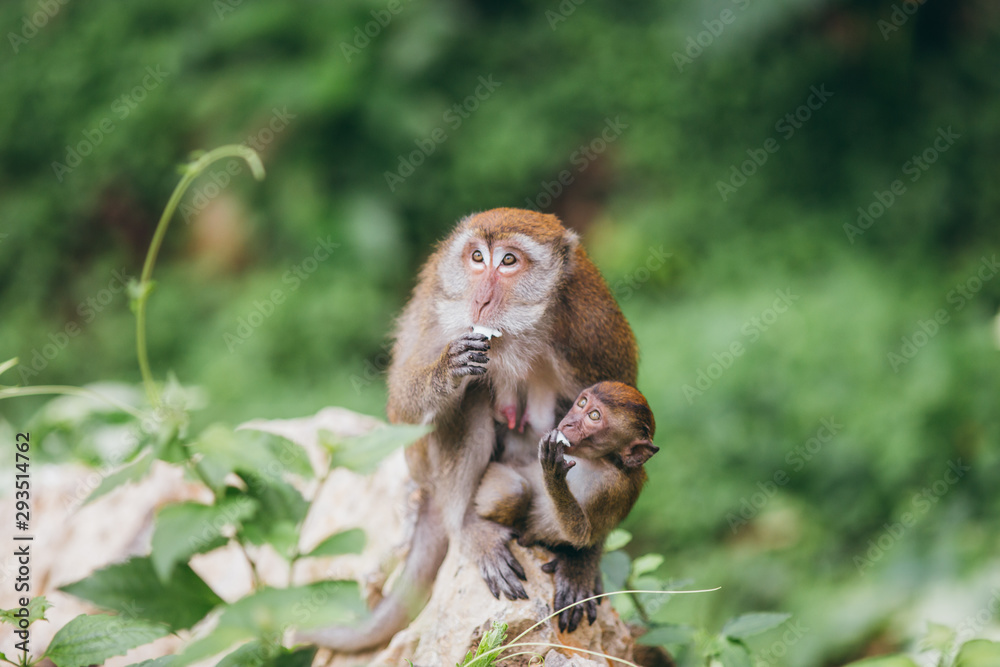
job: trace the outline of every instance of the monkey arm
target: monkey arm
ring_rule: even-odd
[[[554,507],[555,518],[559,526],[561,537],[578,549],[591,545],[593,536],[593,529],[589,517],[571,491],[567,481],[567,473],[576,463],[565,459],[564,446],[558,440],[558,430],[553,430],[541,439],[539,446],[539,460],[541,464],[545,489]]]
[[[389,393],[387,411],[391,422],[420,423],[434,422],[441,412],[456,408],[463,394],[459,389],[464,378],[484,375],[487,371],[484,365],[488,360],[489,341],[482,334],[466,333],[447,345],[438,357],[429,363],[414,354],[404,357],[401,342],[397,341],[394,357],[403,359],[389,368]]]
[[[573,547],[582,548],[590,545],[593,537],[593,531],[591,523],[583,509],[572,494],[565,479],[551,477],[547,475],[545,479],[546,489],[554,505],[557,519],[563,536]]]

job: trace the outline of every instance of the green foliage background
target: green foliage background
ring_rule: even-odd
[[[998,248],[996,147],[1000,144],[1000,9],[985,0],[925,3],[797,0],[733,2],[407,2],[357,53],[344,50],[390,3],[155,0],[68,2],[24,43],[10,40],[43,5],[33,0],[0,4],[0,194],[0,353],[39,369],[22,378],[26,384],[78,383],[102,379],[138,381],[126,295],[105,293],[116,269],[136,278],[158,214],[189,152],[255,136],[283,109],[290,120],[261,151],[269,177],[258,185],[244,168],[202,214],[176,220],[159,267],[149,326],[151,364],[205,388],[211,407],[203,422],[304,415],[332,403],[379,415],[384,407],[385,336],[433,242],[468,212],[535,201],[566,169],[574,181],[548,208],[580,231],[635,329],[641,348],[640,386],[654,407],[662,452],[650,462],[651,483],[627,524],[639,548],[666,554],[662,572],[724,591],[670,603],[663,618],[710,626],[749,609],[789,611],[809,630],[789,648],[789,664],[829,664],[907,642],[928,619],[956,624],[996,595],[999,503],[991,489],[1000,470],[996,315],[1000,280],[968,283]],[[862,573],[856,562],[958,460],[971,467]],[[716,185],[771,136],[781,148],[725,201]],[[907,189],[853,244],[845,230],[897,178]],[[438,127],[447,135],[404,182],[390,189],[385,177]],[[109,119],[114,128],[60,182],[52,165]],[[930,147],[942,127],[960,138],[912,183],[903,164]],[[775,125],[806,102],[814,85],[834,94],[787,139]],[[736,18],[680,71],[674,59],[727,8]],[[628,127],[581,172],[573,153],[599,136],[609,118]],[[444,114],[476,91],[481,76],[501,85],[456,127]],[[736,342],[745,349],[701,396],[684,392]],[[890,360],[942,308],[949,318],[905,364]],[[787,456],[816,436],[825,417],[842,426],[800,469]],[[285,297],[242,343],[229,338],[276,289]],[[305,279],[289,278],[317,248],[317,238],[340,246]],[[24,425],[41,401],[4,402],[3,417]],[[763,329],[778,289],[798,298]],[[140,101],[133,92],[149,69],[167,73]],[[82,331],[46,361],[70,321]],[[895,9],[912,11],[897,31],[883,32]],[[764,493],[777,470],[788,473],[788,483]],[[745,501],[762,506],[736,522]]]

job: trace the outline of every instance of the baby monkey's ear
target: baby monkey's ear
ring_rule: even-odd
[[[650,440],[642,439],[634,441],[624,448],[621,454],[624,464],[629,467],[636,468],[640,467],[652,456],[659,451],[659,447],[654,445]]]

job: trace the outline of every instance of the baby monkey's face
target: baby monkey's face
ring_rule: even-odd
[[[602,400],[589,388],[581,392],[571,409],[559,424],[558,429],[563,433],[570,444],[565,450],[566,454],[583,458],[601,458],[616,448],[617,439],[615,433],[616,419]]]
[[[566,454],[586,459],[598,459],[614,454],[628,467],[641,467],[659,448],[652,444],[652,438],[655,432],[655,421],[644,396],[635,388],[619,382],[603,381],[583,390],[576,399],[569,413],[563,418],[558,427],[570,444],[565,449]]]

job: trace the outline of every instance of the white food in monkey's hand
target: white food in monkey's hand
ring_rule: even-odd
[[[558,443],[562,443],[565,446],[570,448],[571,444],[567,437],[561,431],[557,431],[556,440]]]
[[[495,337],[501,337],[502,333],[497,329],[492,328],[480,325],[472,325],[472,332],[486,336],[489,340]]]

